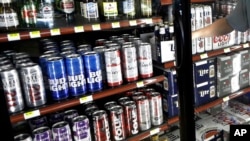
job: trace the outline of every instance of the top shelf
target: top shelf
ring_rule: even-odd
[[[216,0],[191,0],[192,3],[202,3],[209,2],[213,2]],[[171,5],[173,1],[174,0],[161,0],[161,5]]]
[[[100,23],[89,23],[87,24],[74,26],[62,27],[47,29],[38,29],[23,31],[19,31],[8,33],[4,33],[0,34],[0,43],[3,42],[15,41],[22,40],[26,40],[36,38],[40,38],[54,36],[71,34],[78,33],[93,31],[103,30],[114,29],[137,26],[143,24],[147,24],[158,23],[162,22],[162,17],[158,16],[160,17],[145,18],[128,20],[124,20],[108,22]]]

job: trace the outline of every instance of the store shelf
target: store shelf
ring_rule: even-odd
[[[220,49],[207,52],[199,54],[192,55],[194,56],[192,58],[193,62],[194,62],[209,58],[218,56],[223,54],[232,52],[237,51],[239,51],[250,47],[250,43],[245,43],[243,44],[237,45],[225,48]],[[164,69],[165,68],[168,68],[175,67],[176,63],[175,61],[169,61],[171,62],[167,62],[163,64]]]
[[[69,99],[61,102],[56,103],[49,105],[36,109],[34,109],[30,111],[26,111],[23,113],[21,113],[13,115],[10,116],[11,122],[14,123],[35,117],[48,114],[51,113],[62,110],[72,107],[91,101],[96,100],[124,92],[145,86],[150,85],[155,83],[160,82],[164,80],[164,76],[162,75],[158,76],[156,76],[151,78],[140,81],[135,82],[124,85],[110,89],[104,90],[96,93],[92,95],[84,96],[80,98]]]
[[[191,0],[192,3],[200,3],[211,2],[215,2],[215,0]],[[173,0],[161,0],[161,5],[168,5],[172,4]]]
[[[74,26],[75,25],[65,27],[61,27],[48,29],[36,29],[24,31],[19,31],[8,33],[5,34],[5,33],[0,34],[0,43],[2,42],[6,42],[20,40],[26,40],[35,38],[39,38],[46,37],[62,35],[71,34],[77,33],[94,31],[112,29],[116,29],[120,28],[131,27],[136,26],[142,24],[149,24],[162,22],[162,17],[153,17],[151,18],[146,18],[130,20],[126,20],[116,21],[101,23],[96,23],[90,24],[92,23],[87,24]]]

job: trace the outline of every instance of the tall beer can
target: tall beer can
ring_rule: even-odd
[[[52,125],[52,132],[53,140],[56,141],[73,141],[71,132],[69,124],[65,121],[61,121]]]
[[[12,67],[10,68],[3,69],[0,73],[1,79],[1,81],[3,89],[7,104],[9,112],[9,113],[13,113],[18,112],[24,109],[24,102],[23,100],[21,87],[19,77],[16,69]]]
[[[27,63],[25,66],[21,67],[21,72],[20,70],[21,75],[24,92],[25,100],[28,107],[35,107],[40,106],[46,104],[47,100],[45,90],[43,78],[41,69],[39,65],[35,63]]]
[[[66,70],[68,79],[69,89],[69,94],[72,96],[79,96],[85,94],[87,92],[86,81],[84,73],[84,66],[83,61],[81,55],[77,54],[69,54],[68,56],[67,54],[64,60],[65,60]]]
[[[62,57],[50,57],[52,58],[48,58],[47,63],[47,71],[48,79],[50,87],[51,97],[52,95],[52,100],[60,100],[65,99],[69,97],[68,91],[68,87],[66,71],[63,59]]]
[[[151,121],[152,125],[157,126],[162,124],[163,122],[163,117],[162,102],[162,97],[160,93],[158,92],[151,92],[148,97],[149,101],[150,109],[151,117]]]
[[[208,26],[208,25],[212,24],[212,10],[211,6],[207,5],[205,5],[203,6],[204,12],[204,17],[203,15],[204,19],[204,27]],[[205,51],[211,51],[212,49],[212,37],[206,37],[205,40]]]
[[[27,133],[21,133],[15,136],[14,137],[14,141],[32,141],[32,140],[31,136]]]
[[[204,27],[204,18],[203,13],[204,11],[202,6],[200,5],[196,5],[195,8],[196,21],[195,24],[196,22],[195,28],[196,26],[196,30],[200,29]],[[198,38],[197,39],[196,47],[197,49],[197,53],[201,53],[205,51],[205,39],[200,37]]]
[[[74,141],[91,141],[91,134],[90,130],[89,119],[88,120],[87,116],[83,115],[81,115],[74,117],[72,120],[73,124],[72,125],[72,129]]]
[[[148,78],[152,76],[153,76],[153,69],[152,60],[151,45],[148,43],[141,43],[138,48],[137,59],[138,57],[138,62],[139,74],[141,78]]]
[[[32,131],[33,137],[33,141],[53,141],[52,136],[52,134],[50,128],[46,126],[45,126],[38,128]]]
[[[194,5],[191,5],[191,30],[193,31],[197,30],[196,29],[195,25],[196,19],[195,13],[196,14],[195,10]],[[197,44],[196,40],[198,39],[192,39],[192,54],[196,54],[197,50],[196,47],[196,42]]]

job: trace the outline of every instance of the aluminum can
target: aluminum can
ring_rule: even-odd
[[[43,55],[48,54],[55,55],[53,56],[58,56],[59,55],[59,51],[53,50],[50,50],[43,52]]]
[[[1,67],[3,65],[11,64],[13,63],[9,60],[11,59],[7,59],[0,62]]]
[[[116,105],[112,106],[109,110],[109,115],[111,123],[112,135],[113,139],[112,140],[116,141],[120,141],[125,139],[126,138],[125,123],[124,114],[122,106],[118,105]]]
[[[144,96],[144,93],[140,91],[136,91],[138,92],[131,93],[133,94],[131,95],[133,100],[135,101],[142,96]]]
[[[5,55],[10,59],[12,59],[12,58],[15,54],[16,52],[13,50],[4,50],[3,53]]]
[[[66,56],[64,60],[65,60],[66,69],[68,80],[69,90],[69,94],[72,96],[78,96],[83,95],[87,93],[86,79],[85,78],[84,71],[84,67],[83,60],[81,56],[82,55],[76,54],[71,54]]]
[[[13,113],[18,112],[24,109],[24,102],[23,100],[21,87],[19,78],[17,70],[14,68],[11,68],[3,70],[0,72],[1,80],[1,81],[3,89],[7,104],[9,112],[9,113]]]
[[[71,132],[69,124],[65,121],[61,121],[61,122],[56,123],[52,125],[52,132],[53,140],[56,141],[73,141],[71,134]]]
[[[107,40],[105,39],[97,39],[95,42],[95,46],[104,46],[104,45]]]
[[[71,110],[64,111],[64,121],[67,121],[71,126],[73,122],[72,122],[74,117],[80,116],[79,115],[78,111],[74,109],[69,109]]]
[[[100,56],[97,52],[93,51],[89,52],[84,53],[83,57],[85,68],[85,74],[87,82],[87,88],[89,92],[95,92],[103,89],[101,66],[100,60]]]
[[[139,74],[141,78],[148,78],[153,76],[153,69],[152,60],[151,45],[148,43],[141,43],[139,47],[138,48],[138,52],[137,56],[138,60],[138,64]]]
[[[65,43],[67,46],[74,46],[75,45],[73,41],[71,40],[64,40],[60,42],[60,46],[64,46]]]
[[[106,67],[105,62],[105,58],[104,53],[106,49],[106,47],[104,46],[96,46],[92,49],[95,51],[98,53],[99,53],[100,57],[100,60],[102,72],[102,76],[103,84],[106,84],[107,82]]]
[[[22,68],[20,67],[29,63],[33,63],[32,62],[30,58],[22,58],[24,59],[16,60],[16,61],[14,65],[18,71]]]
[[[53,113],[49,115],[48,116],[49,124],[52,125],[56,123],[64,120],[64,113],[62,112],[57,112]]]
[[[127,136],[131,136],[136,134],[139,133],[139,127],[138,123],[137,110],[136,103],[134,101],[130,100],[129,101],[125,101],[123,105],[125,120],[125,125],[127,132]]]
[[[138,80],[138,70],[137,61],[136,48],[134,46],[130,46],[131,45],[127,46],[124,46],[122,49],[122,58],[123,62],[122,60],[123,71],[124,77],[127,82],[132,82]]]
[[[14,63],[18,60],[28,58],[30,58],[30,55],[25,52],[18,52],[17,54],[16,52],[14,56],[13,54],[13,63]]]
[[[95,111],[92,115],[92,116],[94,131],[95,141],[111,141],[110,130],[108,118],[108,116],[106,112],[107,111],[102,110],[99,110]]]
[[[32,141],[32,139],[30,135],[31,134],[26,133],[23,133],[19,134],[15,136],[14,137],[14,141]]]
[[[105,59],[106,70],[107,78],[107,85],[112,87],[114,86],[118,86],[122,84],[123,83],[121,67],[121,60],[120,51],[117,49],[109,48],[111,49],[106,49],[104,53]]]
[[[10,69],[14,67],[12,64],[7,64],[5,65],[1,65],[0,68],[0,72],[6,70],[6,69]]]
[[[96,103],[93,101],[88,101],[90,102],[86,102],[81,105],[83,105],[83,109],[85,109],[89,107],[93,107],[91,106],[97,107]]]
[[[73,118],[73,122],[72,127],[73,137],[75,141],[91,141],[91,134],[90,129],[89,120],[86,115],[81,115]]]
[[[146,88],[141,91],[145,94],[143,95],[146,95],[148,98],[150,96],[152,92],[156,92],[157,91],[153,88]]]
[[[121,36],[124,40],[125,42],[129,42],[129,38],[130,34],[125,34],[127,33],[121,35]]]
[[[33,130],[44,126],[48,126],[48,124],[47,117],[45,116],[39,116],[28,120],[28,123],[31,130]]]
[[[46,104],[47,100],[44,84],[42,73],[42,71],[39,65],[35,63],[28,63],[28,64],[21,68],[20,74],[21,74],[22,81],[24,93],[26,103],[28,107],[37,107]]]
[[[196,30],[200,29],[204,27],[204,10],[202,6],[198,5],[196,6],[195,7],[195,14],[196,12],[195,17],[196,15],[195,19],[196,23],[195,24]],[[196,51],[197,53],[201,53],[205,51],[205,38],[203,38],[199,37],[198,39],[197,37],[196,44]]]
[[[71,54],[75,54],[76,52],[72,50],[68,50],[60,52],[60,56],[64,58],[66,58],[64,57]]]
[[[60,52],[59,51],[59,49],[57,45],[47,45],[43,47],[43,52],[50,51]]]
[[[33,137],[33,141],[53,141],[52,133],[49,127],[45,126],[38,128],[32,131]]]
[[[65,52],[70,51],[76,53],[76,48],[74,47],[65,47],[61,49],[61,52]]]
[[[115,42],[116,39],[120,37],[116,35],[113,35],[109,37],[109,40],[113,42]]]
[[[106,46],[106,48],[108,44],[115,43],[112,41],[108,40],[104,42],[104,46]]]
[[[77,46],[78,51],[80,49],[87,51],[92,51],[92,46],[89,44],[81,44]]]
[[[48,58],[47,63],[47,71],[49,86],[51,94],[52,100],[60,100],[65,99],[69,97],[68,91],[68,87],[66,71],[64,64],[63,58],[61,57],[50,57],[52,58]]]
[[[111,107],[117,105],[118,105],[116,101],[108,101],[110,102],[106,102],[104,105],[104,107],[106,110],[110,110]]]
[[[122,104],[123,106],[126,101],[130,101],[131,100],[130,97],[126,96],[122,97],[118,99],[118,102],[121,106]]]
[[[148,98],[149,100],[150,109],[151,117],[151,123],[153,126],[157,126],[162,124],[163,122],[163,112],[162,108],[163,110],[162,103],[162,97],[160,93],[158,92],[151,92],[151,93]]]
[[[92,114],[99,109],[97,108],[99,107],[93,106],[89,106],[91,107],[87,107],[84,111],[84,113],[88,116],[90,120],[92,120],[91,117],[92,119]]]
[[[196,29],[196,22],[195,24],[196,20],[195,22],[196,18],[195,14],[196,14],[195,10],[195,6],[193,5],[191,5],[191,31],[195,31]],[[192,39],[192,54],[196,54],[197,52],[197,47],[196,49],[197,44],[196,46],[197,41],[196,40],[198,39],[194,38],[196,39]]]
[[[124,42],[125,43],[124,39],[121,37],[119,37],[115,39],[114,42],[121,46]]]
[[[138,122],[140,131],[144,131],[149,129],[151,128],[151,124],[150,113],[149,100],[145,97],[147,96],[140,96],[136,101],[137,110],[138,118]]]

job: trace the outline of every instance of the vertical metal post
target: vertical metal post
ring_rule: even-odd
[[[179,106],[180,112],[179,116],[180,122],[180,131],[181,141],[195,141],[195,132],[194,109],[194,92],[193,85],[194,87],[193,79],[192,56],[192,51],[191,28],[191,19],[190,4],[190,0],[174,0],[173,2],[174,26],[175,31],[176,57],[176,63],[177,79],[179,98]]]

